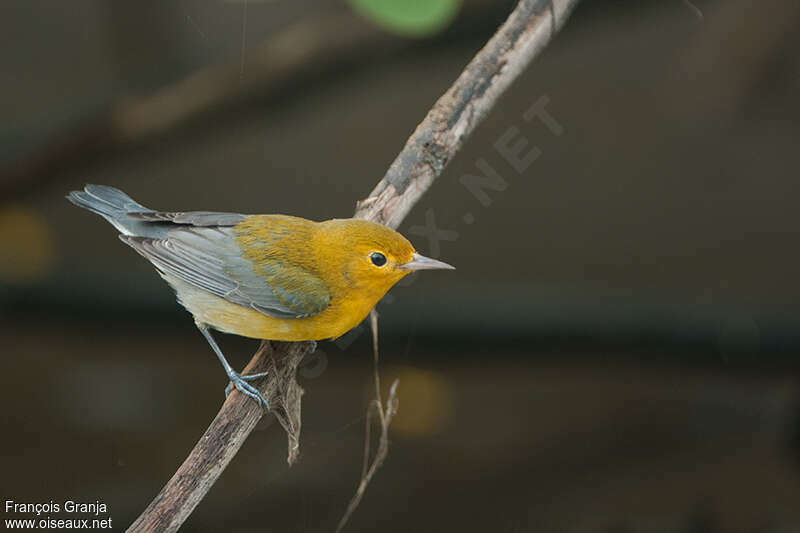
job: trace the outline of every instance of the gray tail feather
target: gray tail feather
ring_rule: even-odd
[[[84,208],[104,217],[121,232],[127,235],[136,234],[138,227],[143,224],[126,216],[130,213],[152,212],[153,211],[143,206],[118,189],[109,186],[88,184],[83,191],[72,191],[65,197],[70,201],[80,207]]]
[[[132,212],[147,212],[151,210],[136,202],[126,194],[120,190],[109,186],[88,184],[83,191],[72,191],[65,197],[73,203],[101,215],[116,216]]]

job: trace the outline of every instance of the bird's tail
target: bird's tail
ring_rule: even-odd
[[[141,205],[120,190],[109,186],[88,184],[83,191],[72,191],[65,197],[76,205],[102,216],[124,235],[137,235],[142,222],[127,215],[134,213],[146,213],[154,211]]]

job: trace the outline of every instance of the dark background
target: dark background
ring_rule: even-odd
[[[686,1],[585,1],[555,41],[513,86],[400,228],[422,251],[458,266],[455,272],[427,272],[380,303],[383,380],[399,379],[400,412],[391,430],[391,455],[370,486],[347,531],[800,532],[800,291],[798,151],[800,136],[800,2],[696,1],[702,17]],[[213,209],[253,213],[285,213],[316,219],[351,216],[355,201],[368,195],[416,125],[513,7],[513,2],[466,1],[448,28],[426,38],[391,35],[352,13],[346,4],[321,0],[248,2],[242,63],[244,4],[224,1],[126,2],[28,0],[4,2],[0,22],[0,360],[0,497],[20,502],[104,501],[118,531],[129,524],[173,473],[220,407],[225,378],[210,349],[149,264],[117,240],[113,227],[64,201],[63,194],[88,182],[118,186],[147,206],[167,210]],[[187,531],[333,531],[358,483],[372,367],[367,333],[319,344],[320,352],[300,373],[305,392],[301,459],[288,469],[285,436],[277,425],[263,422],[183,528]],[[223,84],[248,86],[265,67],[249,60],[286,28],[336,16],[373,39],[274,87],[265,81],[154,135],[137,137],[125,108],[201,71],[227,68],[235,74]],[[515,172],[493,146],[511,126],[543,153],[523,174]],[[482,157],[508,184],[484,206],[460,182]],[[559,137],[522,114],[542,96],[564,131]],[[225,335],[220,344],[236,367],[244,366],[257,343]],[[423,233],[427,213],[449,235],[436,246]],[[316,41],[346,36],[339,27],[308,36]]]

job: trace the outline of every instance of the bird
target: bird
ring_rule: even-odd
[[[283,214],[247,214],[207,211],[157,211],[144,207],[122,191],[111,186],[87,184],[82,191],[71,191],[65,197],[74,204],[103,217],[120,233],[119,238],[150,262],[161,276],[175,291],[178,301],[193,317],[196,325],[222,364],[229,381],[225,391],[226,396],[235,388],[269,410],[269,402],[250,382],[265,377],[267,373],[242,375],[231,367],[209,330],[257,339],[284,341],[315,341],[337,338],[359,324],[393,285],[410,273],[418,270],[455,269],[452,265],[419,254],[406,238],[391,228],[361,219],[333,219],[320,222]]]

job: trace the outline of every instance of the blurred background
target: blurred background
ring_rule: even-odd
[[[395,288],[380,305],[383,380],[399,379],[400,406],[387,461],[370,486],[347,531],[800,532],[800,212],[797,208],[800,125],[800,4],[794,0],[585,1],[580,4],[558,37],[511,89],[400,228],[422,252],[458,266],[456,272],[428,273]],[[153,209],[286,213],[319,220],[350,215],[381,177],[418,122],[512,9],[515,2],[494,0],[190,1],[11,0],[0,9],[0,102],[0,496],[19,502],[104,501],[117,531],[127,527],[177,469],[223,401],[224,373],[190,318],[147,262],[117,240],[113,227],[64,201],[64,194],[87,183],[112,184]],[[300,461],[287,468],[285,434],[266,418],[183,528],[187,531],[333,531],[360,479],[366,404],[373,393],[370,339],[363,327],[337,341],[323,343],[300,372],[304,395]],[[510,135],[522,136],[542,154],[520,172],[494,147]],[[258,343],[223,335],[219,342],[234,366],[243,367]],[[461,182],[489,164],[506,185],[477,194]],[[553,117],[549,125],[525,115],[538,102]]]

